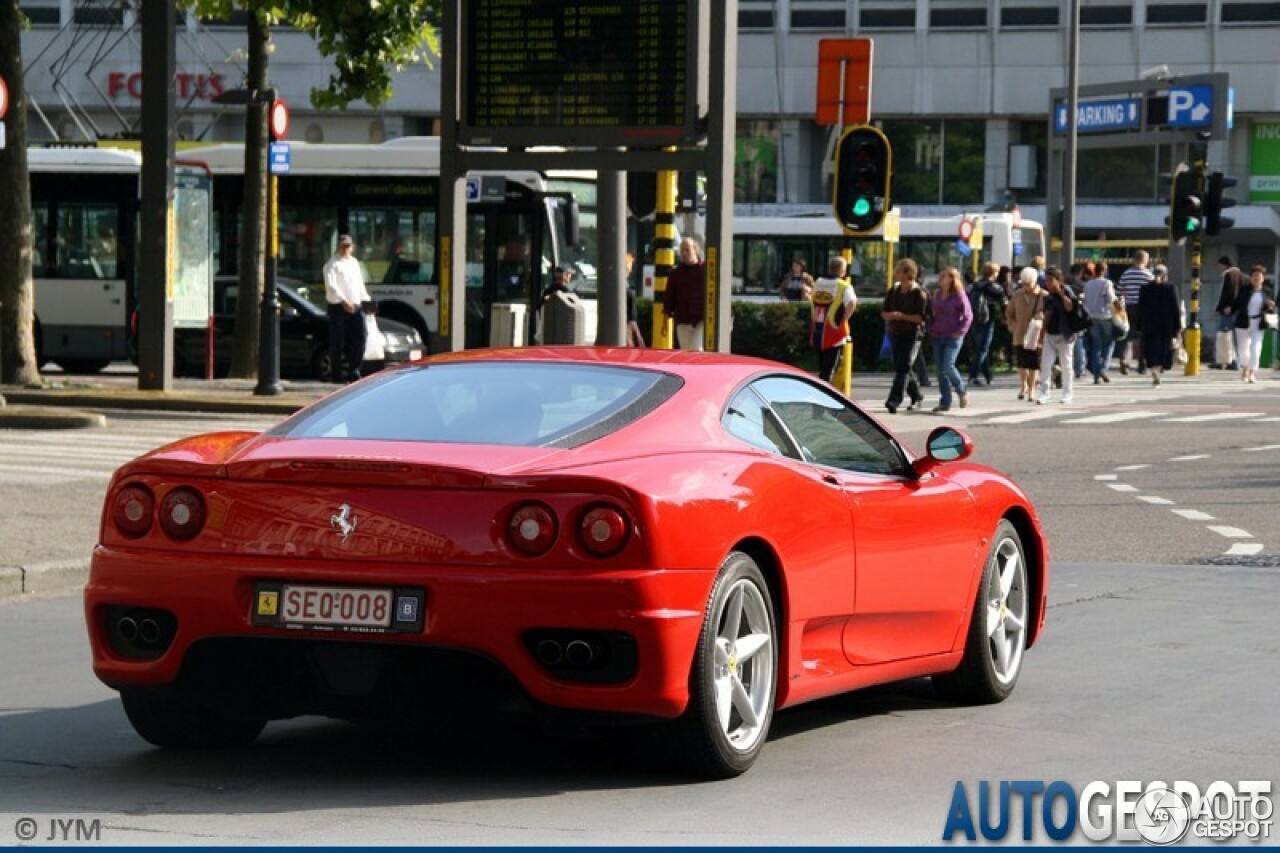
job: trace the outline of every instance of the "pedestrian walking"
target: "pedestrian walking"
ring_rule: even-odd
[[[1073,400],[1074,373],[1073,368],[1073,353],[1077,333],[1072,330],[1067,317],[1074,311],[1076,297],[1066,288],[1062,271],[1053,265],[1045,270],[1046,293],[1044,299],[1044,322],[1039,382],[1036,404],[1044,404],[1049,401],[1052,369],[1056,363],[1060,368],[1062,394],[1061,399],[1062,404],[1070,404]]]
[[[1005,320],[1013,339],[1014,363],[1018,371],[1020,385],[1017,400],[1033,400],[1039,373],[1041,343],[1043,336],[1044,290],[1038,285],[1038,271],[1033,267],[1024,267],[1019,274],[1019,287],[1013,294],[1005,310]]]
[[[1267,321],[1267,316],[1276,312],[1275,292],[1265,286],[1265,266],[1256,265],[1251,268],[1249,287],[1241,289],[1237,296],[1234,333],[1237,352],[1241,367],[1242,381],[1255,384],[1261,356],[1262,334],[1272,326]]]
[[[1001,268],[993,262],[986,262],[979,277],[968,290],[972,322],[969,333],[971,352],[968,379],[970,385],[992,384],[992,371],[990,361],[990,350],[993,338],[996,319],[1003,316],[1006,299],[1006,290],[997,280]]]
[[[882,313],[890,341],[894,371],[894,379],[886,404],[889,413],[895,413],[903,401],[904,393],[911,399],[908,410],[917,408],[925,400],[911,369],[920,349],[921,333],[928,307],[928,295],[918,281],[919,270],[914,260],[905,257],[894,267],[895,283],[885,296]]]
[[[1153,274],[1148,267],[1149,253],[1139,249],[1134,256],[1134,263],[1121,276],[1117,284],[1117,292],[1125,304],[1126,312],[1130,320],[1130,330],[1125,343],[1121,345],[1119,354],[1121,374],[1127,374],[1128,370],[1126,348],[1130,353],[1139,373],[1145,373],[1145,364],[1142,359],[1141,348],[1142,344],[1141,327],[1137,309],[1141,288],[1153,281]]]
[[[1171,369],[1173,361],[1174,340],[1182,328],[1181,312],[1176,290],[1165,280],[1154,278],[1152,282],[1141,288],[1135,320],[1142,333],[1142,351],[1145,365],[1151,372],[1153,386],[1161,385],[1161,372]]]
[[[814,282],[811,292],[812,308],[811,342],[819,354],[819,377],[828,383],[832,382],[835,365],[845,344],[851,340],[849,321],[856,307],[856,297],[853,286],[846,278],[847,263],[842,256],[833,256],[828,260],[827,275]]]
[[[339,237],[334,255],[325,264],[322,271],[325,288],[329,334],[330,380],[333,384],[359,380],[365,347],[366,330],[363,307],[370,300],[359,261],[354,256],[354,241],[350,235],[344,234]]]
[[[1239,369],[1238,358],[1238,349],[1235,343],[1236,315],[1236,300],[1240,293],[1247,285],[1243,272],[1234,265],[1230,256],[1224,255],[1219,258],[1218,263],[1222,272],[1222,285],[1215,311],[1218,316],[1219,322],[1214,345],[1214,366],[1230,370]]]
[[[969,299],[964,290],[960,274],[956,267],[946,267],[938,275],[939,288],[932,301],[931,322],[927,330],[932,343],[939,384],[940,402],[932,411],[943,414],[951,409],[953,387],[961,408],[967,407],[967,388],[956,366],[956,361],[966,334],[972,323],[972,312]]]
[[[685,237],[680,244],[680,262],[669,274],[663,298],[665,315],[674,319],[676,340],[679,350],[703,351],[706,281],[706,273],[699,244],[691,237]]]
[[[1084,275],[1087,279],[1084,286],[1084,304],[1090,319],[1090,327],[1087,334],[1091,340],[1089,369],[1093,376],[1093,384],[1110,383],[1109,368],[1116,341],[1115,326],[1115,313],[1124,309],[1124,303],[1120,300],[1113,282],[1104,275],[1099,275],[1097,268],[1091,261],[1084,265]]]

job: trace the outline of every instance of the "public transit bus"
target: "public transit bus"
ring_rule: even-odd
[[[35,341],[38,364],[54,362],[68,372],[92,373],[131,356],[130,322],[137,305],[141,156],[137,151],[72,146],[28,149],[33,218],[32,251],[35,298]],[[212,280],[211,232],[212,210],[210,173],[199,164],[179,161],[175,166],[173,265],[172,282],[176,325],[187,315],[201,325],[208,318]]]
[[[735,295],[754,297],[775,296],[794,259],[803,259],[814,279],[825,273],[826,260],[848,248],[853,253],[853,274],[858,298],[882,298],[889,283],[890,247],[894,261],[906,257],[917,261],[923,282],[931,284],[941,268],[952,265],[964,270],[989,261],[1016,269],[1031,263],[1036,256],[1045,256],[1044,226],[1009,212],[987,212],[948,217],[900,217],[900,239],[896,245],[884,242],[880,231],[861,237],[847,236],[831,214],[787,217],[735,217],[733,231],[733,274]],[[958,243],[958,228],[965,217],[973,221],[981,220],[983,247],[964,255]]]
[[[351,233],[373,298],[384,316],[416,327],[433,351],[439,351],[439,270],[436,264],[440,162],[438,137],[408,137],[376,145],[289,143],[288,172],[278,176],[278,275],[303,281],[308,298],[323,304],[322,267],[335,251],[338,235]],[[576,236],[577,211],[569,195],[553,191],[538,171],[475,172],[468,175],[468,209],[466,217],[466,347],[527,343],[532,339],[540,296]],[[184,154],[208,164],[214,175],[219,275],[237,274],[240,213],[243,200],[243,145],[227,143],[187,149]],[[588,340],[594,340],[594,330],[587,328]]]

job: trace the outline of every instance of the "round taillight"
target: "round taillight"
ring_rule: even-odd
[[[629,537],[630,527],[627,517],[618,509],[608,506],[598,506],[585,513],[579,526],[579,538],[584,548],[593,555],[599,557],[613,556],[622,550]]]
[[[205,506],[202,496],[194,489],[183,487],[171,491],[162,502],[159,515],[161,527],[169,537],[179,540],[189,540],[199,533],[205,522]]]
[[[146,534],[150,529],[153,521],[154,499],[150,491],[145,487],[138,485],[129,485],[119,490],[113,500],[111,517],[116,528],[126,535],[136,537]]]
[[[527,555],[536,556],[546,552],[555,540],[557,531],[555,516],[549,508],[541,504],[529,503],[518,507],[512,514],[507,527],[507,538],[512,547]]]

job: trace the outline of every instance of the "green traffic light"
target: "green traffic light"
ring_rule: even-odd
[[[1192,233],[1198,230],[1198,222],[1195,220],[1188,220],[1186,224],[1186,228],[1187,232]]]
[[[871,204],[870,200],[864,197],[860,197],[855,202],[853,206],[853,214],[860,217],[865,216],[871,211]]]

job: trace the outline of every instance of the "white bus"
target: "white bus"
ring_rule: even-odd
[[[316,287],[307,296],[323,301],[321,269],[334,250],[339,233],[351,233],[368,279],[370,293],[384,316],[413,326],[439,351],[438,272],[436,261],[440,157],[438,137],[408,137],[377,145],[290,143],[289,172],[279,176],[279,240],[278,273]],[[513,309],[528,322],[523,331],[516,329],[514,343],[530,340],[541,293],[577,235],[577,207],[567,195],[554,192],[538,172],[471,173],[467,178],[474,188],[467,214],[466,346],[489,346],[498,325]],[[237,274],[239,219],[243,196],[243,145],[228,143],[184,149],[184,155],[208,164],[214,174],[219,274]],[[501,303],[506,312],[493,311]]]
[[[30,148],[28,154],[33,216],[32,248],[35,295],[35,338],[38,363],[54,362],[69,372],[98,372],[111,361],[131,357],[130,322],[137,305],[141,155],[135,151],[87,147]],[[209,173],[197,164],[179,162],[175,168],[175,217],[173,289],[176,323],[185,314],[207,320],[211,281],[211,190]]]
[[[814,278],[824,273],[827,259],[847,248],[853,250],[856,291],[860,298],[880,298],[887,288],[889,247],[879,232],[863,237],[848,237],[830,214],[792,217],[734,217],[733,268],[735,294],[758,297],[775,295],[793,260],[803,259]],[[958,243],[958,230],[963,216],[928,218],[902,216],[899,242],[892,247],[894,260],[909,257],[918,263],[925,282],[931,282],[941,268],[952,265],[964,270],[989,261],[1015,269],[1030,264],[1033,258],[1046,255],[1043,225],[1020,217],[1016,212],[985,212],[966,215],[971,220],[981,220],[983,236],[982,251],[964,255]]]

